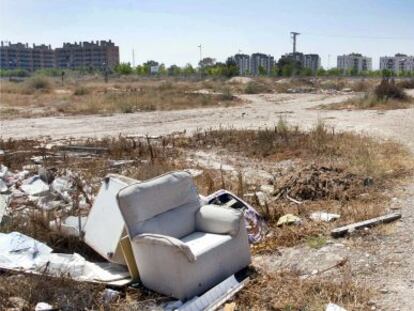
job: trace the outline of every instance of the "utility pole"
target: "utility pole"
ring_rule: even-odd
[[[134,49],[132,49],[132,64],[135,69],[135,56]]]
[[[203,68],[202,63],[202,45],[200,45],[202,44],[198,45],[200,54],[200,67],[199,65],[200,69],[200,80],[202,77],[202,66]]]
[[[297,32],[291,32],[290,35],[291,33],[291,37],[293,40],[293,54],[297,53],[296,52],[296,37],[301,34]]]

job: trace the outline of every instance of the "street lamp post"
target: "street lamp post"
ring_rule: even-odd
[[[200,44],[199,46],[198,44],[200,56],[200,67],[199,65],[200,69],[200,79],[202,79],[202,68],[203,70],[202,61],[202,45]]]

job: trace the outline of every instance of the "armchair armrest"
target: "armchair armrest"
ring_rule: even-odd
[[[214,205],[205,205],[200,208],[196,214],[196,227],[197,231],[213,233],[218,234],[230,234],[232,237],[238,234],[240,228],[241,222],[243,216],[241,211],[231,208]]]
[[[187,258],[189,262],[193,262],[197,259],[189,247],[181,241],[173,237],[157,234],[141,234],[134,237],[132,241],[137,244],[144,244],[148,245],[166,247],[170,248],[174,251],[181,253]]]

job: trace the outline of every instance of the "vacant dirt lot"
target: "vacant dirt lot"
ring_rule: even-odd
[[[319,110],[315,108],[320,105],[344,101],[354,95],[294,94],[265,94],[261,95],[238,95],[244,101],[243,105],[225,108],[210,108],[167,111],[157,111],[128,114],[116,114],[109,116],[88,115],[90,116],[36,118],[1,121],[1,136],[17,138],[44,136],[50,136],[54,138],[73,137],[101,137],[109,135],[159,135],[179,131],[191,132],[201,128],[205,129],[219,127],[254,128],[274,126],[282,115],[290,124],[295,124],[303,128],[310,128],[319,119],[332,126],[335,131],[352,131],[363,132],[384,139],[392,139],[407,145],[414,154],[414,108],[384,111],[368,110],[349,111],[345,110]],[[312,265],[322,262],[320,258],[333,254],[339,258],[349,257],[352,267],[358,272],[357,279],[369,282],[378,294],[373,304],[377,310],[414,310],[414,256],[414,181],[397,189],[398,195],[389,207],[401,209],[404,218],[394,226],[384,226],[384,231],[374,237],[363,237],[357,242],[345,239],[335,242],[320,250],[290,250],[282,251],[280,257],[259,257],[255,259],[257,265],[276,267],[289,260],[295,267],[295,260],[306,257],[310,265],[302,268],[312,271]],[[369,251],[364,247],[364,243],[371,245]]]
[[[50,136],[54,138],[72,137],[98,137],[121,134],[130,135],[137,135],[147,134],[154,135],[165,134],[177,131],[191,131],[202,128],[208,128],[222,126],[229,126],[247,128],[254,128],[274,125],[278,120],[279,116],[284,116],[289,123],[296,124],[306,127],[313,125],[317,119],[322,119],[328,124],[334,125],[337,130],[350,130],[363,131],[380,137],[398,139],[414,148],[413,136],[414,126],[414,109],[393,110],[389,111],[329,111],[313,109],[311,108],[324,104],[339,102],[348,99],[350,95],[294,94],[266,94],[264,95],[238,95],[245,101],[244,105],[233,107],[194,109],[171,111],[163,111],[145,112],[130,114],[116,114],[109,116],[100,116],[94,115],[70,117],[55,117],[7,120],[1,121],[1,136],[19,138],[25,137]]]

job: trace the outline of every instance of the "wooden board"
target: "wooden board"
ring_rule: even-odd
[[[393,213],[386,215],[360,222],[351,224],[337,228],[336,228],[331,231],[331,235],[336,238],[339,237],[343,236],[352,231],[361,229],[378,225],[384,223],[388,223],[396,220],[401,218],[401,214],[399,213]]]

